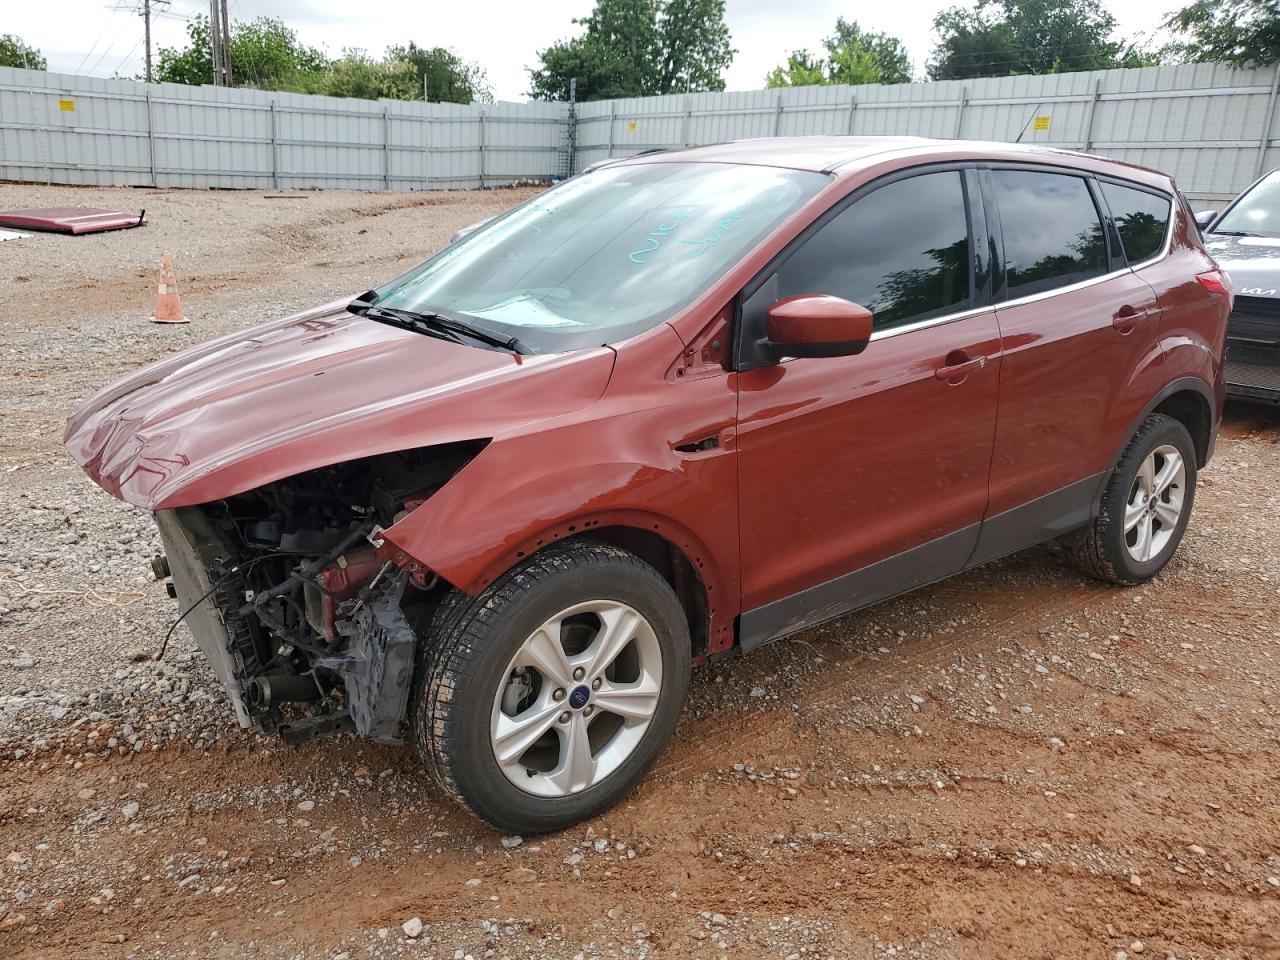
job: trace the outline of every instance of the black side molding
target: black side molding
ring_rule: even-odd
[[[1100,492],[1109,472],[1104,470],[1044,496],[868,566],[742,614],[739,623],[739,642],[743,652],[921,587],[1026,548],[1051,540],[1087,525],[1094,517]]]
[[[977,566],[1040,543],[1048,541],[1085,526],[1093,519],[1102,488],[1109,471],[1103,471],[984,520],[977,547],[965,568]]]
[[[741,650],[746,652],[767,642],[787,636],[889,598],[950,576],[963,569],[978,540],[980,524],[972,525],[847,574],[742,614],[739,621]]]

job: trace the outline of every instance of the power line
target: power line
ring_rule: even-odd
[[[90,75],[98,68],[106,57],[115,49],[117,44],[123,36],[129,26],[128,22],[125,22],[109,44],[99,55],[96,61],[84,71]]]
[[[74,72],[79,74],[87,61],[104,37],[105,37],[108,27],[104,26],[91,46],[87,53],[83,56],[81,61]],[[122,0],[117,0],[110,12],[113,13],[118,12],[122,4]]]
[[[119,62],[113,72],[113,76],[118,75],[121,69],[137,52],[142,45],[144,41],[140,38],[135,44],[133,48]]]

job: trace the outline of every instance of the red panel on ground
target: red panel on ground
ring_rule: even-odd
[[[136,227],[146,223],[144,215],[121,211],[91,208],[75,207],[71,208],[46,208],[0,211],[0,226],[16,227],[37,230],[79,234]]]

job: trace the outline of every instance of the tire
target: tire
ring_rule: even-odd
[[[1180,543],[1194,506],[1197,472],[1195,446],[1184,424],[1164,414],[1152,414],[1143,421],[1108,479],[1100,499],[1098,514],[1091,524],[1066,544],[1068,553],[1079,570],[1087,576],[1115,584],[1136,585],[1151,579],[1168,563]],[[1169,483],[1147,500],[1152,479],[1157,487],[1166,469],[1173,469],[1172,450],[1181,460],[1181,475],[1174,471]],[[1125,526],[1138,515],[1137,525],[1126,532]],[[1150,538],[1143,550],[1143,532],[1149,528]],[[1170,506],[1177,501],[1176,519],[1172,518]]]
[[[457,590],[443,601],[425,640],[411,710],[411,737],[430,774],[462,805],[500,830],[528,835],[558,830],[603,812],[624,797],[649,770],[676,729],[689,681],[691,649],[687,618],[672,588],[653,567],[617,547],[596,541],[573,541],[552,546],[523,562],[473,599]]]

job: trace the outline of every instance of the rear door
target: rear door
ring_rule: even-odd
[[[981,562],[1059,534],[1088,520],[1103,475],[1117,454],[1117,444],[1159,384],[1161,357],[1158,334],[1160,306],[1153,288],[1127,267],[1096,182],[1088,176],[1057,168],[995,168],[985,172],[985,187],[1001,257],[996,296],[1002,346],[1000,409],[992,459],[990,504],[974,562]]]
[[[873,340],[862,354],[850,357],[793,359],[740,372],[738,446],[743,605],[741,640],[745,648],[960,570],[973,550],[987,499],[987,481],[996,415],[999,335],[993,311],[988,304],[985,225],[975,170],[949,169],[917,174],[869,188],[801,240],[743,300],[742,336],[762,332],[765,311],[780,298],[803,293],[830,294],[860,303],[874,312]],[[969,210],[978,218],[979,236],[970,236]]]

